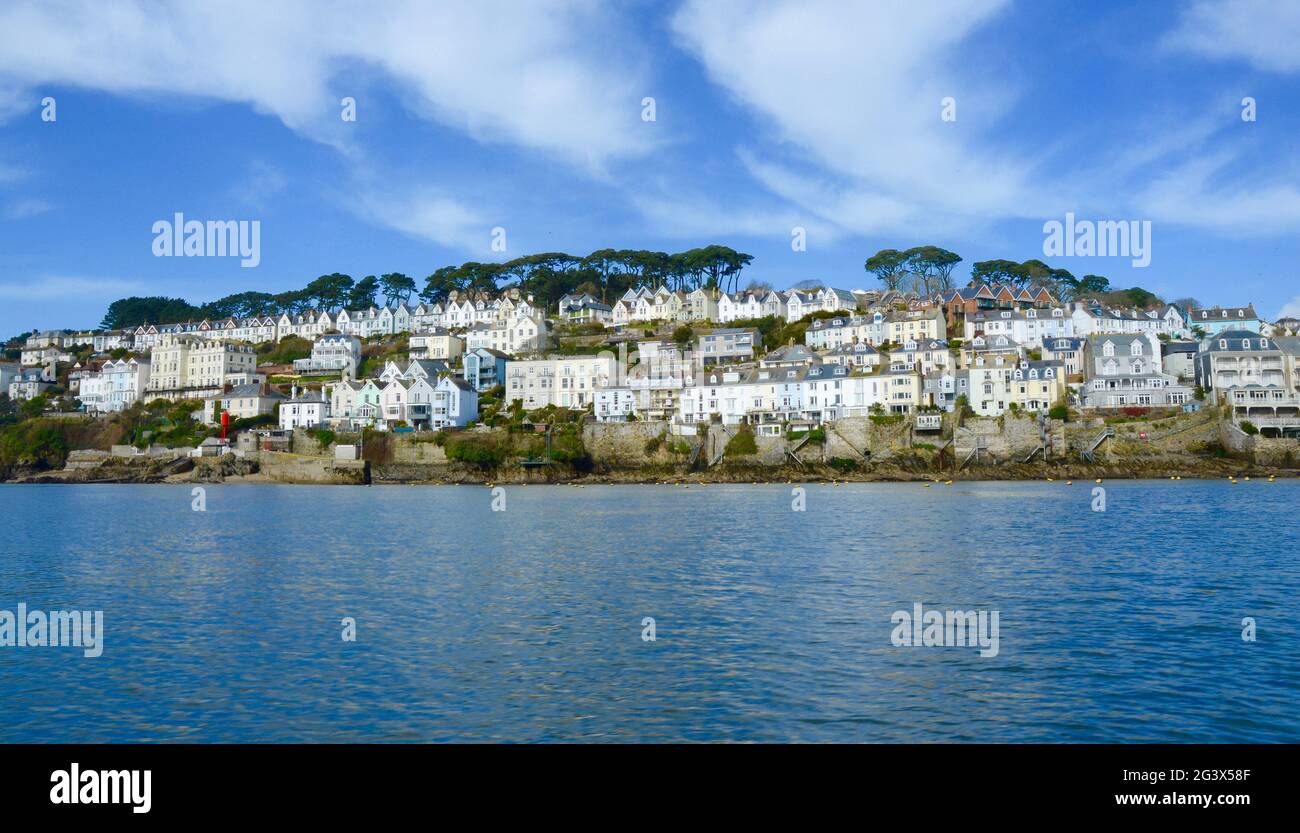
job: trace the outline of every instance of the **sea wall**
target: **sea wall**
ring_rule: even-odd
[[[323,458],[280,452],[261,451],[255,455],[259,468],[259,472],[265,479],[273,482],[317,484],[360,484],[368,482],[368,465],[361,461],[334,461]]]

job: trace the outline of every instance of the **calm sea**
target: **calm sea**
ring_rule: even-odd
[[[205,512],[193,511],[190,486],[0,486],[0,608],[103,610],[104,655],[90,659],[74,648],[0,647],[0,741],[1172,741],[1300,741],[1300,525],[1300,482],[1107,481],[1104,512],[1093,511],[1092,482],[826,485],[805,487],[806,512],[793,511],[791,485],[507,487],[501,512],[485,487],[207,486]],[[893,647],[891,615],[919,602],[928,608],[999,611],[999,653],[986,659],[971,647]],[[1242,640],[1244,617],[1256,619],[1255,642]],[[355,642],[342,639],[344,617],[356,620]],[[655,641],[642,640],[644,618],[654,618]]]

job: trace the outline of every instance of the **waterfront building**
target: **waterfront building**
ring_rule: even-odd
[[[209,424],[219,424],[221,411],[228,412],[231,420],[252,418],[260,415],[273,414],[276,407],[288,399],[285,395],[271,389],[265,383],[251,383],[233,387],[226,391],[204,398],[203,421]]]
[[[1163,372],[1160,342],[1149,333],[1143,334],[1101,334],[1088,336],[1084,345],[1084,385],[1081,391],[1082,405],[1087,408],[1146,407],[1180,406],[1192,400],[1192,392],[1189,386],[1180,383],[1176,377]]]
[[[508,361],[506,367],[505,402],[522,401],[525,409],[533,410],[551,405],[574,409],[582,409],[593,403],[595,391],[612,386],[618,386],[621,381],[617,361],[613,355],[595,356],[564,356]]]
[[[317,390],[307,391],[300,394],[295,387],[290,398],[280,403],[279,414],[279,423],[281,430],[306,429],[319,427],[325,424],[330,415],[330,403],[323,393]]]

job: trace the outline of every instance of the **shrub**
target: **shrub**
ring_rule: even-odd
[[[503,462],[506,456],[505,449],[499,439],[492,435],[484,434],[463,434],[447,439],[444,446],[448,459],[487,469],[495,468]]]
[[[1243,420],[1239,426],[1243,432],[1249,435],[1256,435],[1259,433],[1259,429],[1251,422],[1247,420]]]
[[[230,424],[230,428],[232,433],[270,425],[275,425],[279,422],[274,414],[267,413],[249,417],[235,419]]]
[[[62,421],[37,418],[6,427],[0,434],[0,464],[25,464],[53,468],[61,467],[66,459],[69,448]]]
[[[725,452],[730,455],[741,456],[756,454],[758,450],[754,435],[748,428],[741,428],[728,442],[725,448]]]
[[[647,440],[645,444],[645,454],[650,455],[655,454],[664,443],[666,436],[666,432],[658,435]]]
[[[571,464],[578,471],[585,471],[591,468],[591,458],[586,448],[577,425],[571,423],[555,431],[552,436],[551,453],[551,459],[556,462]]]
[[[840,472],[845,472],[857,469],[859,463],[855,460],[850,458],[833,457],[828,460],[827,464],[834,469]]]
[[[794,440],[807,436],[810,443],[825,445],[826,435],[824,428],[814,428],[806,431],[787,431],[787,438]]]
[[[336,441],[336,433],[327,429],[314,429],[307,432],[310,436],[315,438],[318,444],[319,448],[323,449],[327,448]]]
[[[1051,408],[1048,412],[1048,417],[1052,419],[1056,419],[1064,421],[1068,421],[1069,413],[1068,407],[1064,405],[1058,405]]]

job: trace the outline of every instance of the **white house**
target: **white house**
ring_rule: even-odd
[[[292,397],[280,404],[280,429],[285,430],[292,430],[296,428],[313,428],[324,425],[330,414],[330,403],[321,391],[310,391],[299,396],[295,387]]]
[[[334,334],[326,334],[318,337],[313,343],[311,357],[303,359],[297,359],[293,363],[295,373],[307,375],[329,373],[340,373],[343,378],[355,378],[361,360],[362,350],[359,338],[354,335]]]
[[[568,408],[583,409],[594,402],[596,390],[618,385],[621,381],[616,358],[611,355],[594,356],[563,356],[506,362],[505,402],[521,400],[526,409],[533,410],[550,405]]]
[[[464,427],[478,421],[478,394],[471,384],[461,378],[453,376],[445,376],[438,380],[434,393],[431,424],[435,429],[452,426]]]

